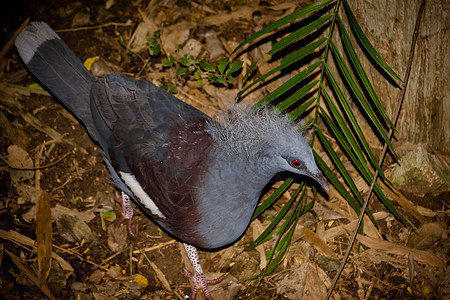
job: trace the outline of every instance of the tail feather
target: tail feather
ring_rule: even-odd
[[[19,53],[28,68],[42,84],[46,87],[60,100],[64,103],[66,107],[82,121],[93,138],[95,139],[95,131],[90,110],[90,92],[93,82],[93,78],[90,72],[85,68],[83,64],[52,29],[46,23],[40,22],[32,22],[16,39],[15,43]]]

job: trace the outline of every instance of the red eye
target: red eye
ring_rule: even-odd
[[[301,166],[301,162],[297,160],[292,160],[291,162],[291,166],[296,168]]]

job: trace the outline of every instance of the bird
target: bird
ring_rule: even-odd
[[[24,64],[42,86],[46,87],[84,126],[93,141],[98,144],[112,181],[121,193],[122,215],[120,221],[127,220],[129,226],[133,212],[129,202],[134,201],[153,221],[167,233],[183,243],[194,270],[193,274],[186,272],[194,286],[190,299],[194,299],[201,289],[207,299],[213,299],[206,285],[219,282],[223,277],[213,280],[206,279],[198,259],[197,248],[204,250],[215,250],[230,246],[240,238],[248,227],[261,195],[262,190],[275,174],[286,171],[311,178],[328,191],[328,185],[317,166],[310,146],[302,132],[297,131],[289,118],[267,108],[253,109],[235,104],[212,118],[144,79],[137,80],[118,73],[111,73],[103,77],[94,77],[83,64],[46,22],[32,22],[16,37],[15,44]]]

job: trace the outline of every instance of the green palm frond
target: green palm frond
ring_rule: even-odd
[[[378,170],[382,180],[390,185],[370,148],[364,133],[351,106],[349,101],[359,104],[363,116],[383,142],[387,144],[392,154],[396,157],[395,151],[386,133],[394,125],[387,115],[361,63],[355,48],[359,46],[370,61],[382,70],[383,75],[396,82],[399,87],[401,82],[398,76],[381,57],[361,29],[346,0],[322,0],[294,12],[260,30],[245,40],[235,49],[234,53],[263,36],[274,35],[281,29],[301,21],[302,27],[278,39],[267,54],[280,56],[279,65],[245,86],[237,96],[241,98],[271,78],[292,71],[293,66],[302,66],[297,73],[258,102],[256,106],[274,106],[281,112],[288,113],[293,120],[301,118],[305,119],[305,124],[313,128],[312,143],[318,140],[335,169],[334,172],[314,150],[316,162],[326,178],[349,204],[359,216],[364,199],[350,174],[349,164],[344,164],[324,132],[325,127],[348,160],[350,164],[369,185]],[[316,195],[316,188],[311,186],[315,198],[307,203],[307,185],[302,183],[266,229],[246,250],[251,250],[278,235],[277,242],[267,254],[268,262],[267,268],[253,278],[269,274],[280,264],[287,251],[299,217],[312,208]],[[293,178],[289,178],[256,209],[253,219],[260,217],[264,211],[280,198],[293,182]],[[377,182],[373,188],[376,195],[394,217],[402,219],[389,199],[383,193]],[[291,46],[305,39],[309,42],[302,47],[290,52]],[[346,20],[356,43],[352,41],[342,21]],[[244,78],[246,82],[257,65],[257,61],[250,68]],[[335,71],[328,64],[334,61]],[[376,225],[374,218],[367,212],[372,222]],[[344,83],[342,88],[338,82],[338,78]],[[345,91],[349,94],[351,98],[345,97]],[[337,35],[332,34],[337,27]]]

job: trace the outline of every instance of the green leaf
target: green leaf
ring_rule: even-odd
[[[325,112],[322,107],[319,107],[322,116],[325,120],[332,130],[338,141],[344,149],[349,156],[351,161],[357,163],[361,164],[368,170],[367,163],[363,153],[360,148],[358,143],[352,134],[350,129],[346,121],[334,103],[326,90],[327,89],[322,89],[324,99],[328,106],[331,114],[337,122],[339,126],[340,130],[336,127],[331,119]],[[357,158],[353,155],[356,154]]]
[[[252,221],[259,217],[263,212],[275,202],[279,199],[279,198],[289,187],[292,183],[294,179],[289,177],[290,178],[285,179],[285,181],[263,202],[257,207],[253,215],[252,220]]]
[[[248,251],[253,249],[265,242],[266,237],[270,234],[284,217],[291,207],[295,201],[301,189],[300,188],[296,190],[296,191],[291,198],[284,206],[282,209],[275,217],[269,225],[264,231],[263,233],[259,235],[257,239],[248,246],[244,251]],[[301,184],[304,185],[304,183]]]
[[[351,177],[345,168],[342,162],[320,129],[317,129],[318,136],[325,148],[331,159],[341,174],[344,180],[350,188],[353,193],[362,207],[364,201],[355,184]],[[340,144],[343,148],[345,152],[349,157],[352,162],[356,161],[361,169],[361,162],[355,158],[347,140],[344,137],[339,129],[325,111],[320,106],[319,108],[322,117]],[[346,126],[346,123],[342,124],[342,120],[339,115],[339,124]],[[334,110],[332,108],[333,116],[337,117]],[[355,151],[362,153],[359,148],[356,148]],[[345,128],[347,133],[349,132],[348,128]],[[325,89],[323,93],[326,93]],[[352,206],[355,210],[356,211],[355,207]],[[345,200],[349,201],[348,199]]]
[[[233,62],[229,67],[229,69],[227,69],[225,74],[228,75],[232,74],[236,72],[242,68],[243,62],[244,61],[235,61],[237,62]]]
[[[323,62],[321,60],[307,67],[303,70],[294,76],[270,93],[256,104],[255,106],[258,107],[266,106],[267,105],[288,91],[292,88],[300,83],[314,71],[316,70],[318,66]]]
[[[333,17],[333,14],[328,14],[304,26],[293,33],[290,34],[273,45],[271,49],[267,54],[272,55],[288,46],[293,43],[299,40],[313,31],[319,28],[326,22]]]
[[[303,187],[297,189],[296,193],[302,189],[302,193],[293,213],[288,220],[278,227],[276,231],[279,236],[274,248],[269,252],[266,256],[269,262],[266,268],[259,274],[248,279],[254,279],[269,274],[280,265],[289,247],[294,233],[296,228],[295,224],[296,225],[300,216],[311,209],[314,203],[314,200],[310,203],[303,207],[300,205],[306,201],[307,189]],[[315,198],[316,193],[314,193]]]
[[[178,60],[180,64],[186,67],[189,67],[198,63],[198,60],[196,59],[191,55],[187,56],[189,55],[186,54]]]
[[[196,69],[193,75],[193,79],[195,80],[197,80],[201,79],[201,74],[200,70],[197,69],[197,71]]]
[[[277,109],[281,110],[279,111],[284,111],[299,100],[303,98],[306,94],[310,92],[314,86],[316,86],[319,81],[319,79],[316,80],[308,84],[292,95],[279,104],[277,105]]]
[[[315,117],[311,117],[310,119],[304,122],[301,125],[298,130],[299,132],[303,132],[304,131],[314,123],[316,119]]]
[[[321,107],[318,108],[321,110],[321,115],[329,126],[351,161],[367,183],[370,184],[374,176],[368,168],[366,164],[361,163],[360,160],[353,156],[353,154],[346,140],[342,135],[334,124],[331,119]],[[374,188],[375,193],[380,200],[386,207],[390,213],[403,222],[403,218],[399,215],[392,203],[384,194],[378,184],[379,183],[375,183]],[[352,180],[351,177],[349,177],[340,172],[343,177],[345,181],[350,187],[352,191],[357,197],[358,201],[363,205],[363,198],[358,194],[354,193],[357,189]],[[340,159],[336,156],[334,156],[333,163],[337,165],[341,164]],[[359,148],[353,147],[352,149],[359,155],[363,154]],[[376,223],[369,211],[367,212],[372,221],[376,226]],[[321,140],[324,144],[327,142],[325,138],[322,133]],[[350,143],[355,143],[354,138],[350,138]],[[324,98],[331,102],[329,95]],[[327,95],[326,91],[327,90],[323,89],[324,95]],[[332,113],[335,118],[339,116],[339,115]],[[332,158],[333,153],[327,151]],[[329,150],[335,152],[331,147],[331,150],[326,147]],[[320,134],[322,132],[316,131]],[[341,120],[340,123],[344,123]],[[338,171],[341,171],[340,167]]]
[[[44,90],[39,84],[35,82],[36,83],[33,83],[27,86],[27,87],[32,88],[37,90],[41,90],[44,91]]]
[[[174,86],[165,84],[161,86],[160,87],[160,88],[169,92],[173,94],[177,94],[178,91],[177,90]]]
[[[363,84],[376,108],[378,112],[389,125],[391,128],[395,129],[393,124],[385,112],[372,85],[365,72],[355,51],[351,43],[350,39],[344,26],[339,16],[337,16],[337,23],[344,47],[352,64],[356,71],[356,73]]]
[[[148,52],[150,56],[156,56],[160,54],[161,50],[160,46],[156,38],[147,38],[147,44]]]
[[[382,58],[372,45],[363,32],[356,19],[346,0],[343,0],[343,3],[346,14],[352,29],[355,34],[355,36],[360,42],[363,46],[366,51],[367,51],[374,61],[394,79],[403,82],[399,77],[389,66]]]
[[[369,183],[373,177],[360,148],[359,148],[357,143],[350,131],[344,119],[332,101],[326,90],[323,89],[324,98],[331,110],[333,116],[337,121],[342,131],[340,131],[322,107],[319,107],[322,116],[331,130],[347,156],[365,180]],[[363,205],[364,201],[353,181],[345,169],[343,170],[339,169],[339,170],[345,181],[361,205]],[[340,159],[331,152],[330,156],[335,164],[341,165]],[[368,216],[370,217],[372,222],[376,225],[376,223],[372,215],[367,211]],[[354,152],[358,157],[362,156],[362,160],[355,157]],[[331,151],[335,152],[331,147]],[[379,197],[385,196],[383,195]]]
[[[348,117],[357,136],[372,164],[378,171],[383,178],[383,179],[387,180],[381,168],[375,158],[360,127],[354,114],[352,109],[349,104],[347,100],[343,95],[341,91],[336,93],[342,96],[338,98],[347,116]],[[362,94],[354,81],[351,77],[351,75],[342,58],[338,52],[333,43],[331,43],[332,47],[333,53],[337,59],[337,67],[340,69],[348,83],[351,87],[354,93],[358,88],[358,92]],[[334,78],[327,68],[327,74],[330,81],[334,81]],[[340,89],[335,82],[333,85],[334,90],[340,90]],[[383,135],[390,144],[389,140],[386,135],[386,134],[381,127],[381,131],[383,131]],[[359,157],[361,162],[366,162],[362,155]],[[379,123],[377,125],[381,126]]]
[[[200,70],[198,69],[196,69],[193,75],[193,79],[197,81],[198,86],[201,87],[203,86],[203,82]]]
[[[175,61],[174,57],[170,54],[169,53],[168,59],[164,59],[162,62],[162,65],[165,67],[170,67],[174,65]]]
[[[281,60],[280,65],[284,68],[302,59],[308,55],[312,53],[327,40],[327,38],[323,38],[311,43],[283,59]]]
[[[332,147],[322,132],[319,129],[317,132],[320,140],[331,160],[338,170],[345,182],[350,188],[352,192],[356,197],[361,206],[363,205],[364,201],[359,191],[350,175]],[[337,184],[339,185],[335,186],[341,194],[355,211],[359,216],[360,212],[360,208],[354,199],[346,192],[344,192],[345,188],[341,185]],[[366,212],[373,223],[376,227],[376,222],[368,209],[367,208]],[[336,183],[334,178],[330,176],[329,178],[332,183]]]
[[[316,50],[321,44],[327,40],[326,38],[322,38],[306,46],[285,58],[281,60],[280,65],[277,67],[266,73],[253,82],[238,93],[238,98],[250,88],[268,77],[285,68],[302,59]]]
[[[344,137],[331,120],[331,119],[321,107],[318,108],[321,110],[321,115],[332,130],[333,133],[345,151],[346,154],[367,183],[370,184],[373,178],[373,175],[364,160],[364,163],[361,163],[360,159],[357,159],[353,154],[348,143],[348,141],[352,144],[356,143],[351,135],[347,141]],[[400,220],[403,220],[397,212],[393,206],[390,200],[386,198],[386,197],[379,187],[377,182],[374,187],[374,190],[376,194],[381,201],[392,214]],[[351,188],[352,192],[356,191],[356,187],[351,179],[352,178],[347,178],[341,173],[346,182]],[[341,115],[333,114],[334,117],[337,118],[339,123],[344,130],[345,133],[349,129],[345,129],[346,123],[339,119]],[[358,156],[362,155],[361,150],[354,145],[352,149]],[[363,199],[358,196],[359,192],[356,195],[358,200],[362,206]],[[368,214],[374,224],[376,223],[369,211]],[[329,95],[325,92],[327,90],[323,89],[324,95]],[[326,96],[328,102],[332,100],[328,97],[330,96]],[[333,160],[334,164],[339,164],[339,162]],[[332,106],[329,107],[333,110]],[[345,125],[342,127],[342,123]]]
[[[189,73],[188,68],[184,67],[179,67],[176,71],[176,75],[179,76],[185,76],[186,74],[189,75]]]
[[[319,96],[316,96],[304,103],[299,107],[294,110],[294,111],[290,113],[290,117],[294,120],[301,116],[311,105],[317,101],[318,97]]]
[[[227,79],[223,77],[217,77],[217,82],[222,83],[226,83],[227,81]]]
[[[331,169],[329,168],[325,162],[315,150],[313,148],[313,154],[316,162],[319,168],[327,179],[336,189],[343,197],[349,204],[356,213],[358,215],[359,215],[361,211],[359,205],[335,175]]]
[[[126,37],[124,36],[119,36],[118,38],[118,42],[121,43],[121,44],[126,42]]]
[[[161,34],[161,30],[158,30],[154,32],[154,37],[159,38]]]
[[[349,121],[359,140],[363,145],[363,147],[368,155],[373,155],[367,142],[358,123],[353,111],[344,95],[337,82],[326,63],[325,65],[325,69],[327,77],[329,80],[333,89],[337,96],[337,98],[343,107],[343,111],[349,120]],[[360,161],[361,162],[367,164],[363,154],[362,154],[356,153]]]
[[[216,70],[216,69],[215,65],[211,64],[210,64],[204,59],[202,60],[200,60],[199,65],[201,69],[207,72],[213,72],[213,74]]]
[[[333,42],[331,42],[331,48],[334,56],[337,62],[337,66],[343,74],[344,78],[359,102],[377,130],[377,133],[382,136],[384,140],[388,145],[392,152],[397,156],[397,155],[386,133],[375,114],[375,113],[367,101],[362,92],[344,61],[338,50]],[[386,179],[381,169],[379,169],[380,175],[385,179]],[[379,164],[374,160],[376,164],[375,166]]]
[[[214,82],[217,82],[218,78],[219,77],[214,74],[210,73],[206,74],[208,75],[208,79]]]
[[[255,40],[261,36],[282,26],[298,19],[318,10],[326,6],[332,2],[332,0],[323,0],[312,4],[299,10],[292,13],[276,21],[265,27],[248,38],[238,45],[232,52],[234,53],[245,45]]]
[[[220,74],[224,74],[225,70],[228,65],[228,59],[224,58],[220,59],[219,58],[219,62],[218,69]]]
[[[114,211],[107,211],[102,213],[102,218],[106,220],[111,222],[115,220],[116,220],[116,215]]]
[[[186,67],[190,66],[189,60],[187,54],[184,55],[184,56],[178,59],[178,62],[182,65]]]
[[[258,62],[259,62],[259,59],[255,61],[250,67],[244,76],[242,80],[242,82],[245,82],[250,74],[254,71],[256,67]]]

